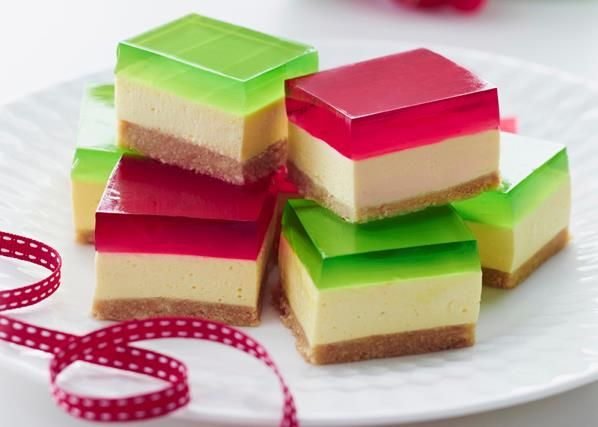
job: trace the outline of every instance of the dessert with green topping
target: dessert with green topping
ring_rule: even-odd
[[[428,352],[473,345],[475,326],[478,317],[481,288],[481,271],[475,238],[451,206],[431,208],[419,212],[363,224],[351,224],[311,201],[294,199],[288,202],[284,210],[278,262],[281,270],[281,307],[284,321],[294,332],[298,340],[298,349],[307,361],[316,364],[337,363]]]
[[[311,47],[198,15],[192,14],[120,43],[115,75],[117,116],[119,124],[119,143],[163,162],[199,172],[236,184],[252,182],[271,173],[286,160],[287,146],[287,123],[284,104],[284,80],[317,71],[318,63],[317,51]]]
[[[545,261],[565,246],[568,241],[568,227],[571,207],[570,180],[566,147],[561,145],[502,132],[501,139],[500,168],[503,182],[498,189],[489,191],[471,199],[452,204],[477,238],[483,271],[483,285],[511,289],[524,280]]]

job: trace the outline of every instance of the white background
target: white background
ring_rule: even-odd
[[[176,17],[193,11],[276,34],[298,39],[345,38],[388,39],[460,46],[517,57],[559,68],[593,80],[598,80],[598,1],[587,0],[492,0],[482,13],[472,16],[448,12],[424,13],[403,9],[386,0],[242,0],[238,1],[146,0],[3,0],[0,6],[0,104],[47,85],[113,66],[115,47],[118,41]],[[598,418],[598,383],[538,402],[508,409],[446,421],[418,424],[422,427],[461,427],[536,426],[551,427],[596,425]],[[0,366],[0,426],[80,426],[85,424],[65,415],[53,405],[46,385],[11,368]],[[143,425],[165,427],[206,426],[174,420],[160,420]]]

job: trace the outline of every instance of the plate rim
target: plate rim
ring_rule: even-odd
[[[471,415],[515,406],[528,403],[566,392],[583,386],[598,380],[598,366],[589,371],[564,376],[552,383],[520,393],[491,399],[485,402],[465,403],[451,408],[436,410],[429,413],[418,412],[413,414],[383,415],[375,418],[369,417],[349,417],[345,419],[305,418],[299,408],[300,423],[309,426],[334,426],[338,425],[355,426],[373,423],[384,425],[403,423],[433,421]],[[461,53],[461,54],[500,61],[549,73],[569,82],[578,84],[587,88],[598,98],[598,83],[588,78],[550,66],[506,55],[485,52],[480,50],[435,43],[418,43],[405,40],[380,39],[354,40],[334,38],[319,38],[316,44],[353,45],[356,40],[363,45],[388,44],[395,43],[399,51],[408,46],[422,45],[434,49]],[[242,422],[246,425],[261,425],[276,422],[276,418],[257,415],[248,420],[240,415],[230,415],[224,416],[220,413],[204,412],[196,413],[187,408],[174,414],[176,418],[199,420],[229,424]],[[95,72],[85,73],[75,77],[64,79],[39,89],[24,93],[0,102],[0,108],[5,107],[63,85],[84,81],[90,81],[112,71],[107,68]],[[0,351],[0,360],[5,361],[14,366],[28,365]],[[40,378],[31,368],[26,370],[31,377]]]

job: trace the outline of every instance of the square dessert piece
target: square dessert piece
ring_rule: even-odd
[[[72,209],[76,240],[82,243],[90,243],[94,242],[95,213],[111,173],[121,156],[124,150],[116,146],[116,123],[114,105],[114,86],[106,84],[90,87],[85,92],[81,109],[76,148],[71,169]]]
[[[114,170],[96,214],[96,289],[93,308],[94,315],[99,319],[121,320],[154,316],[196,316],[242,326],[257,325],[260,318],[261,285],[265,277],[276,223],[275,217],[276,195],[267,179],[245,186],[238,186],[153,160],[124,155]]]
[[[281,274],[281,294],[280,303],[283,322],[296,334],[298,350],[308,362],[316,364],[337,363],[421,353],[464,347],[473,345],[481,293],[481,271],[475,238],[450,206],[436,207],[410,214],[363,224],[350,224],[312,201],[291,199],[285,206],[279,252],[279,263]]]
[[[316,71],[318,66],[317,52],[311,47],[197,15],[192,14],[120,43],[116,71],[116,103],[119,126],[119,143],[165,163],[196,171],[236,184],[252,182],[270,174],[285,162],[287,154],[287,122],[284,104],[284,80]]]
[[[503,132],[501,139],[501,157],[500,164],[502,183],[498,189],[486,192],[474,198],[452,204],[477,238],[483,273],[483,284],[491,287],[513,288],[525,279],[544,262],[567,244],[571,202],[571,192],[567,152],[565,146]]]
[[[468,198],[499,184],[498,166],[499,150],[499,112],[496,88],[453,62],[429,50],[417,49],[320,72],[286,82],[286,103],[289,120],[289,173],[303,194],[325,206],[351,222],[364,222]]]

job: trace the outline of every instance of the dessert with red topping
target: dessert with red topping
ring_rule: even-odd
[[[239,186],[148,159],[124,156],[115,168],[96,213],[96,273],[97,283],[93,309],[95,316],[101,319],[120,320],[160,315],[197,316],[237,325],[255,325],[259,323],[261,286],[265,276],[275,230],[276,196],[269,177],[247,186]]]
[[[466,69],[438,54],[426,49],[418,49],[340,67],[286,81],[286,103],[289,122],[289,175],[305,196],[318,202],[351,222],[365,222],[471,197],[499,185],[499,108],[496,88]]]

